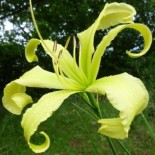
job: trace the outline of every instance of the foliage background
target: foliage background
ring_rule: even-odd
[[[150,0],[118,0],[116,2],[124,2],[130,4],[135,7],[137,14],[134,21],[146,24],[151,30],[153,37],[153,43],[148,53],[143,57],[136,59],[131,59],[125,54],[125,50],[131,50],[136,52],[143,48],[143,39],[138,33],[129,29],[121,32],[108,48],[106,53],[103,57],[100,72],[98,76],[103,76],[117,74],[123,72],[127,72],[142,79],[150,93],[150,102],[146,112],[147,116],[152,124],[155,123],[155,94],[154,96],[155,88],[155,2]],[[38,64],[47,70],[53,70],[50,58],[39,48],[38,57],[39,55],[39,63],[35,63],[29,64],[24,57],[24,48],[28,40],[32,38],[36,38],[37,36],[32,23],[29,8],[28,0],[1,0],[0,3],[0,96],[3,96],[3,90],[6,84],[22,75],[26,71]],[[48,38],[53,40],[57,40],[59,43],[64,44],[69,36],[73,36],[82,31],[92,24],[102,9],[106,2],[115,2],[116,0],[73,0],[72,1],[66,0],[33,0],[33,5],[35,12],[35,14],[40,31],[44,38]],[[6,133],[5,131],[9,132],[10,137],[6,137],[8,144],[9,138],[13,142],[10,135],[14,135],[16,124],[18,127],[21,118],[17,118],[8,113],[3,107],[1,102],[0,107],[0,151],[3,150],[3,145],[5,141],[3,137]],[[97,32],[94,45],[97,45],[106,32],[106,31]],[[36,90],[30,90],[38,100],[39,95],[47,91],[42,89]],[[70,108],[70,106],[66,106],[67,108],[62,108],[63,114],[61,115],[70,115],[69,113],[65,114],[67,109],[71,113],[75,113],[72,105],[73,112]],[[13,30],[6,30],[6,20],[13,24]],[[73,117],[74,119],[66,118],[67,124],[65,121],[64,126],[77,119]],[[17,130],[20,136],[22,136],[22,131]],[[58,113],[58,122],[62,123]],[[73,144],[71,145],[82,146],[83,143],[79,144]],[[80,136],[86,132],[82,130]],[[146,150],[150,151],[150,147],[146,147]],[[77,127],[78,123],[74,126],[73,130]],[[12,122],[10,126],[8,126],[8,122]],[[67,147],[64,143],[64,148],[68,148]],[[128,141],[128,143],[133,143],[132,141]],[[135,134],[133,139],[138,135]],[[141,123],[140,119],[137,123]],[[128,146],[132,148],[132,144]],[[25,145],[24,149],[28,148]],[[142,144],[146,146],[149,144]],[[69,129],[68,131],[73,134]],[[73,150],[68,151],[74,152]],[[58,124],[57,128],[59,128]],[[23,144],[24,146],[24,139]]]

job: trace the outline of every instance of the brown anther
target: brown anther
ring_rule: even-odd
[[[58,60],[62,54],[63,50],[64,49],[61,49],[58,55]]]
[[[54,65],[57,66],[58,65],[58,61],[54,61]]]
[[[71,36],[70,38],[69,36],[66,42],[65,46],[66,50],[69,44]]]
[[[54,41],[53,50],[53,52],[56,52],[57,48],[57,41]]]

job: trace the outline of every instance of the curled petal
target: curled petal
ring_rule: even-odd
[[[15,82],[17,81],[12,81],[11,83],[7,84],[4,90],[4,95],[2,99],[3,105],[7,110],[14,114],[19,115],[20,115],[23,109],[27,104],[32,103],[32,98],[28,95],[25,93],[26,89],[25,86],[19,85],[19,84]]]
[[[144,39],[144,47],[142,51],[137,53],[133,53],[129,51],[126,51],[126,52],[128,55],[129,56],[133,58],[137,58],[145,54],[149,49],[151,45],[152,41],[152,34],[149,28],[146,26],[142,24],[129,24],[129,25],[125,27],[127,28],[131,28],[136,30],[140,32]]]
[[[94,52],[94,36],[96,31],[100,29],[104,29],[109,27],[112,26],[116,25],[120,23],[130,23],[134,22],[132,20],[133,17],[136,13],[135,9],[131,6],[127,4],[123,3],[109,3],[111,4],[106,4],[104,8],[97,19],[96,20],[89,28],[82,32],[78,34],[78,38],[79,38],[81,46],[81,49],[79,59],[79,64],[83,71],[86,75],[88,78],[90,75],[90,68],[92,55]]]
[[[25,56],[28,62],[38,61],[38,58],[35,53],[35,50],[40,43],[40,40],[36,39],[31,39],[26,46],[25,51]]]
[[[123,73],[118,75],[106,77],[95,81],[92,85],[87,88],[86,91],[94,93],[98,93],[104,95],[106,95],[113,107],[120,111],[119,116],[120,116],[121,124],[123,125],[124,133],[129,131],[130,125],[135,116],[140,113],[145,109],[148,104],[149,96],[147,91],[141,80],[130,75],[126,73]],[[118,138],[122,139],[123,137],[122,135],[115,136],[118,133],[113,133],[118,131],[113,127],[114,125],[114,120],[109,119],[106,119],[103,124],[107,123],[105,132],[106,130],[105,136],[107,132],[111,133],[110,137],[114,138]],[[117,119],[118,128],[116,129],[122,129],[120,125],[120,123]],[[104,134],[104,130],[102,130],[102,134]],[[126,137],[125,135],[124,138]]]
[[[48,148],[50,144],[50,141],[48,135],[44,132],[43,131],[41,132],[40,133],[45,136],[45,141],[43,144],[39,145],[34,144],[31,142],[30,141],[31,136],[34,134],[38,127],[40,123],[44,121],[50,117],[53,113],[53,112],[57,110],[66,98],[75,93],[77,92],[73,91],[61,90],[63,91],[56,91],[45,95],[35,104],[33,104],[33,106],[27,110],[23,116],[23,118],[21,124],[24,130],[24,134],[25,138],[28,143],[29,147],[36,153],[40,153],[46,151]]]
[[[103,11],[101,12],[99,16],[100,20],[100,25],[98,26],[98,30],[101,29],[105,29],[118,24],[121,23],[131,23],[133,22],[133,18],[135,14],[136,16],[136,12],[135,10],[132,6],[125,3],[121,3],[113,2],[115,3],[106,4]]]
[[[104,54],[106,47],[108,47],[113,39],[117,36],[117,34],[126,28],[131,28],[136,30],[140,32],[142,35],[144,39],[144,47],[142,51],[138,53],[132,53],[129,51],[126,52],[129,56],[133,58],[137,58],[145,54],[149,49],[151,45],[152,41],[152,36],[151,32],[148,27],[142,24],[132,23],[133,24],[120,25],[116,27],[109,31],[107,35],[103,37],[102,41],[100,43],[97,47],[96,52],[94,54],[91,67],[91,70],[93,73],[91,77],[92,78],[91,81],[93,81],[95,80],[100,66],[100,62],[103,54]]]
[[[110,119],[101,119],[97,122],[101,124],[101,126],[98,131],[98,133],[105,135],[109,137],[120,139],[125,139],[123,138],[128,137],[128,131],[124,130],[124,125],[123,127],[122,120],[119,118],[114,118]]]
[[[28,141],[28,143],[31,149],[36,153],[40,153],[44,152],[48,149],[50,145],[50,141],[49,137],[46,133],[42,131],[43,132],[39,132],[41,135],[45,137],[45,142],[43,144],[37,145],[34,144]]]
[[[2,99],[3,104],[6,109],[13,113],[18,115],[21,114],[21,113],[23,109],[27,104],[32,103],[32,98],[28,95],[25,93],[26,89],[26,87],[48,88],[57,89],[68,89],[75,90],[79,89],[79,88],[78,84],[71,80],[67,78],[64,78],[61,80],[65,80],[66,84],[67,83],[69,84],[67,86],[62,84],[55,74],[44,70],[41,67],[37,66],[32,69],[24,74],[18,79],[11,82],[12,83],[7,84],[4,90],[4,95]]]

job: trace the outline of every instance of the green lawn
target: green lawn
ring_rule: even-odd
[[[99,126],[91,117],[72,104],[73,103],[83,108],[88,109],[87,105],[77,96],[73,96],[65,101],[59,110],[54,113],[54,115],[45,122],[41,124],[38,131],[44,130],[50,137],[51,141],[51,145],[49,149],[44,153],[41,154],[46,155],[95,155],[94,149],[93,145],[94,145],[99,155],[113,155],[109,147],[105,137],[101,136],[97,134],[97,130]],[[32,155],[34,154],[29,148],[23,136],[23,132],[21,126],[20,127],[21,116],[16,116],[11,114],[7,112],[1,112],[0,125],[0,155]],[[133,123],[129,134],[129,138],[121,142],[127,146],[130,151],[132,155],[155,155],[155,148],[153,142],[147,133],[147,129],[140,116],[137,116]],[[107,103],[102,105],[103,112],[110,115],[115,114],[115,112],[109,110],[110,108]],[[126,155],[118,144],[116,140],[112,140],[117,149],[119,155]],[[40,142],[44,139],[36,134],[32,140],[37,143],[38,141]],[[152,115],[148,117],[153,126],[155,130],[155,122]]]

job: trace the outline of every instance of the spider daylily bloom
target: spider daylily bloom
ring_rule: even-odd
[[[23,116],[21,124],[24,130],[24,135],[31,149],[37,153],[46,151],[50,144],[50,140],[47,134],[42,131],[41,134],[45,136],[45,142],[41,145],[36,145],[31,142],[30,141],[31,136],[35,133],[40,123],[44,121],[51,116],[53,112],[57,110],[66,98],[73,94],[81,92],[95,93],[103,95],[106,95],[113,107],[120,111],[118,118],[101,119],[97,122],[102,124],[98,131],[98,132],[112,138],[122,139],[127,138],[130,125],[136,115],[142,112],[145,107],[147,106],[149,97],[146,89],[141,80],[126,73],[124,73],[112,76],[96,79],[99,69],[101,58],[106,48],[117,35],[121,31],[126,28],[131,28],[140,32],[144,39],[144,49],[138,53],[125,52],[131,57],[136,58],[145,54],[150,47],[152,40],[151,32],[147,26],[133,22],[133,17],[136,13],[133,7],[124,3],[113,3],[109,4],[106,4],[99,16],[96,20],[89,28],[82,32],[77,34],[80,43],[79,56],[79,61],[77,64],[75,50],[76,46],[75,39],[73,50],[74,56],[72,57],[65,47],[50,40],[45,40],[31,39],[27,44],[25,52],[26,58],[29,62],[38,61],[35,50],[40,43],[46,52],[52,59],[55,73],[43,70],[39,65],[27,72],[18,79],[13,81],[6,86],[4,90],[3,104],[6,109],[15,114],[19,115],[24,107],[28,104],[32,102],[32,98],[26,94],[26,87],[35,87],[42,88],[57,89],[56,91],[46,94],[36,103],[32,107],[28,108]],[[97,30],[108,28],[112,26],[115,27],[109,31],[107,35],[103,37],[103,38],[95,50],[94,45],[94,35]]]

